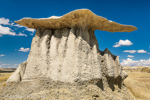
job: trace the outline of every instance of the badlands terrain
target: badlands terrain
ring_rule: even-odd
[[[52,17],[44,19],[24,18],[14,22],[27,27],[36,29],[35,35],[33,38],[29,55],[27,61],[20,64],[14,73],[11,70],[8,75],[9,70],[3,69],[2,72],[1,91],[0,98],[6,100],[14,98],[14,100],[18,100],[18,98],[27,100],[30,99],[39,100],[43,99],[50,100],[130,100],[141,99],[146,100],[150,99],[148,94],[149,92],[149,85],[147,81],[145,81],[149,79],[149,69],[140,67],[124,67],[124,71],[123,69],[119,61],[119,57],[112,54],[107,48],[103,51],[99,50],[99,46],[98,42],[94,33],[95,30],[99,30],[111,32],[131,32],[137,30],[136,26],[129,25],[125,25],[114,22],[100,16],[96,15],[91,11],[87,9],[79,9],[66,14],[61,17],[56,18]],[[125,71],[129,72],[127,76],[127,74]]]
[[[128,89],[136,99],[146,100],[150,100],[150,94],[149,96],[150,92],[150,67],[146,67],[138,66],[132,67],[126,66],[122,68],[128,73],[128,77],[125,79],[124,83]]]
[[[150,67],[144,67],[140,66],[132,67],[128,66],[124,66],[123,69],[124,70],[128,73],[128,76],[124,81],[125,86],[129,89],[128,90],[131,94],[132,95],[138,100],[150,100],[150,94],[149,96],[150,90]],[[0,69],[0,90],[5,86],[5,83],[10,76],[12,75],[15,70],[16,69]],[[0,91],[0,92],[3,92],[1,91]]]

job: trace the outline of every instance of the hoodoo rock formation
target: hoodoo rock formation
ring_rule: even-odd
[[[128,76],[122,69],[122,67],[119,61],[119,57],[114,55],[106,48],[104,52],[99,50],[98,42],[94,34],[94,30],[100,30],[112,32],[130,32],[136,30],[137,28],[133,26],[129,25],[122,25],[115,22],[110,21],[105,18],[96,15],[87,9],[82,9],[80,10],[76,10],[62,16],[58,17],[52,16],[53,17],[39,19],[25,18],[15,22],[19,24],[27,27],[36,29],[36,34],[32,41],[30,53],[26,62],[22,63],[17,69],[13,75],[6,82],[20,82],[20,83],[32,81],[36,79],[49,79],[55,82],[60,82],[72,84],[92,81],[93,83],[98,85],[102,90],[106,90],[106,83],[114,92],[114,88],[113,84],[115,84],[121,89],[122,84],[123,80]]]

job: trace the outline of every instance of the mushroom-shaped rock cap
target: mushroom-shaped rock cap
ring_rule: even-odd
[[[129,25],[124,25],[114,22],[107,20],[107,19],[100,16],[95,15],[93,12],[87,9],[79,9],[66,14],[60,17],[53,16],[48,18],[35,19],[29,18],[24,18],[20,20],[14,22],[30,28],[38,29],[36,28],[49,29],[59,29],[69,27],[67,28],[78,27],[86,27],[92,30],[100,30],[112,32],[130,32],[136,30],[137,30],[137,28],[133,26]]]

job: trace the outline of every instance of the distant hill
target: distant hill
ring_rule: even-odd
[[[0,68],[0,73],[10,73],[15,71],[17,69],[15,68]]]
[[[124,71],[129,72],[146,72],[150,73],[150,67],[138,66],[131,67],[129,66],[124,66],[123,69]]]

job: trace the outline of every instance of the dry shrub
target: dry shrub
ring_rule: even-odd
[[[4,83],[3,86],[6,86],[6,83]]]
[[[141,72],[145,72],[150,73],[150,68],[149,67],[145,67],[143,68],[142,68]]]

